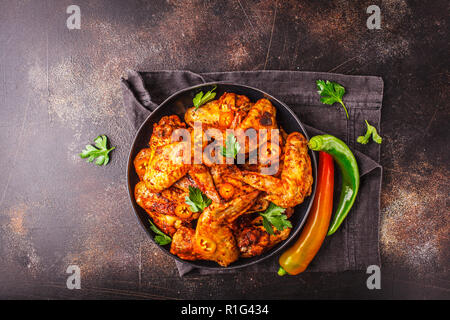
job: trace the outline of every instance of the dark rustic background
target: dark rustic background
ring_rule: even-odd
[[[276,298],[450,298],[449,247],[449,116],[448,1],[253,1],[247,0],[225,1],[4,1],[0,1],[0,149],[0,298],[212,298]],[[133,215],[127,194],[124,162],[134,133],[123,111],[119,80],[129,69],[149,70],[164,69],[188,69],[196,72],[271,69],[318,71],[383,76],[385,91],[381,130],[383,138],[381,163],[384,167],[380,240],[382,259],[382,290],[367,290],[365,272],[306,273],[296,277],[278,277],[276,273],[200,276],[192,275],[180,280],[173,261],[151,243]],[[76,155],[99,134],[105,133],[116,147],[108,166],[101,168],[86,163]],[[82,290],[67,290],[65,269],[71,264],[80,265],[82,273]],[[366,8],[372,4],[380,5],[382,15],[382,30],[368,30]],[[81,30],[68,30],[66,9],[72,3],[81,7]]]

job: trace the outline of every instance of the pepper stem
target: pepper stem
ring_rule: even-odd
[[[321,142],[321,138],[317,136],[314,136],[309,140],[308,145],[311,150],[316,151],[319,149],[322,143]]]
[[[287,274],[287,272],[283,269],[285,268],[280,267],[278,271],[278,275],[281,276],[283,276]]]

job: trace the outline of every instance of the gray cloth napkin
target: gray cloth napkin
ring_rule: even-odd
[[[267,92],[287,104],[298,116],[311,136],[325,132],[338,137],[348,144],[354,152],[360,168],[361,182],[359,194],[351,211],[340,229],[332,236],[326,238],[319,252],[308,268],[307,272],[336,272],[348,270],[364,270],[370,265],[380,265],[379,245],[380,190],[381,192],[382,167],[378,164],[380,155],[380,145],[372,142],[366,145],[356,143],[357,136],[364,135],[366,128],[365,119],[379,130],[380,124],[383,90],[383,82],[380,77],[368,76],[353,76],[329,73],[290,71],[254,71],[195,73],[188,71],[161,71],[143,72],[129,71],[128,78],[121,81],[126,112],[134,128],[138,129],[141,124],[156,107],[170,95],[183,88],[211,81],[232,82],[252,86]],[[325,105],[320,102],[315,83],[317,79],[335,81],[343,85],[347,91],[343,99],[350,115],[347,121],[343,107]],[[201,274],[237,272],[277,272],[279,254],[257,264],[237,270],[218,270],[196,269],[187,264],[176,261],[180,276],[194,271]],[[338,179],[336,185],[339,189]]]

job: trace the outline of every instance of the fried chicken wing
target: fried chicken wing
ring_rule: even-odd
[[[234,198],[243,196],[247,193],[255,191],[256,189],[243,182],[238,180],[231,177],[234,174],[240,173],[236,166],[232,165],[222,164],[216,164],[209,168],[214,181],[214,183],[218,190],[220,195],[227,200]],[[226,197],[222,194],[221,190],[224,185],[231,189],[232,197]]]
[[[198,188],[205,194],[214,202],[221,202],[221,199],[217,191],[211,174],[208,168],[200,164],[196,165],[194,164],[189,167],[187,174],[175,182],[172,186],[173,186],[188,193],[189,191],[189,187]]]
[[[177,141],[172,141],[172,135],[175,130],[182,128],[186,128],[186,124],[181,122],[180,118],[176,115],[172,115],[170,116],[166,116],[162,117],[160,121],[153,126],[153,132],[149,141],[149,145],[152,150],[156,150],[159,147],[167,145]]]
[[[169,187],[175,182],[184,176],[188,170],[189,159],[190,155],[189,143],[183,142],[172,141],[174,131],[186,127],[186,125],[180,121],[179,117],[175,115],[161,117],[160,121],[153,126],[153,133],[150,139],[149,144],[150,148],[142,150],[135,159],[135,168],[141,180],[145,181],[146,185],[150,192],[158,193]]]
[[[195,183],[198,188],[204,193],[213,201],[219,203],[222,201],[217,191],[211,174],[208,168],[201,164],[193,164],[189,170],[189,175]]]
[[[226,201],[228,201],[234,198],[239,197],[245,196],[245,194],[255,191],[256,189],[245,183],[239,180],[230,177],[230,175],[238,173],[239,171],[236,166],[232,165],[225,165],[215,165],[211,167],[211,173],[215,183],[216,187],[219,191],[220,196]],[[266,210],[269,205],[269,201],[263,198],[263,195],[260,195],[249,209],[248,209],[246,213],[258,212]]]
[[[143,180],[150,192],[158,193],[169,187],[186,174],[190,167],[190,144],[187,142],[176,142],[157,148],[153,156],[150,160],[146,171],[143,177]]]
[[[237,243],[240,253],[240,257],[250,257],[259,255],[276,245],[278,243],[286,239],[290,235],[291,228],[287,228],[281,231],[279,231],[274,228],[274,235],[269,235],[262,225],[254,224],[243,228],[239,230],[238,234],[236,236]]]
[[[242,152],[249,153],[253,152],[261,145],[271,140],[272,136],[272,129],[277,129],[278,127],[276,120],[276,109],[269,100],[263,98],[259,100],[253,105],[252,105],[247,114],[236,128],[236,136],[238,141],[246,147],[240,151]],[[245,135],[249,133],[249,129],[253,129],[257,133],[256,144],[250,138]]]
[[[190,176],[189,173],[182,178],[177,181],[173,184],[173,187],[175,187],[186,192],[189,192],[189,187],[197,187],[196,183],[195,182]]]
[[[236,198],[231,201],[224,204],[218,204],[214,203],[203,211],[198,220],[195,232],[194,243],[193,247],[195,253],[199,259],[212,260],[225,267],[239,258],[239,252],[234,235],[230,226],[233,221],[242,214],[246,212],[256,199],[260,191],[255,191],[243,197]]]
[[[171,235],[175,233],[178,227],[184,223],[188,223],[194,219],[198,218],[199,215],[190,211],[189,206],[185,204],[186,193],[175,188],[167,189],[160,193],[153,193],[148,190],[144,182],[140,181],[135,187],[135,198],[138,205],[145,209],[156,225],[165,233]]]
[[[269,100],[263,98],[257,101],[250,109],[246,117],[242,121],[238,128],[245,130],[251,128],[256,130],[263,129],[277,129],[276,114],[276,109],[273,105]]]
[[[189,108],[185,114],[185,121],[190,126],[194,126],[194,122],[199,122],[206,125],[207,127],[211,127],[224,129],[231,128],[236,128],[247,113],[251,106],[250,100],[245,96],[241,95],[237,95],[234,93],[224,93],[218,100],[214,100],[207,103],[196,109],[195,107]]]
[[[266,210],[270,204],[270,201],[266,200],[268,199],[265,199],[263,194],[260,194],[257,199],[252,206],[248,209],[247,213],[262,212]]]
[[[193,248],[195,234],[195,230],[191,228],[182,226],[175,232],[173,236],[170,251],[173,254],[178,256],[182,259],[187,260],[197,260],[198,258],[197,254],[194,251],[194,246]]]
[[[240,171],[230,175],[231,177],[244,182],[257,189],[267,193],[266,199],[284,208],[293,207],[303,202],[304,198],[310,194],[313,181],[311,163],[308,153],[307,142],[304,136],[298,132],[294,132],[287,137],[285,150],[283,167],[280,178],[278,178],[251,171]]]
[[[152,149],[150,148],[144,148],[137,154],[134,160],[134,164],[135,170],[140,180],[142,180],[148,166],[149,160],[152,155]]]
[[[233,229],[234,231],[241,257],[250,257],[259,255],[268,250],[288,237],[291,231],[291,228],[286,228],[283,230],[277,230],[273,225],[272,227],[274,234],[269,234],[263,226],[261,215],[256,215],[251,215],[241,216],[236,222],[236,224]],[[286,216],[289,218],[294,212],[293,208],[287,208],[285,211]]]
[[[191,164],[192,160],[189,142],[176,142],[170,144],[158,147],[150,160],[143,177],[148,189],[152,192],[159,192],[171,186],[186,175],[188,173],[199,189],[215,202],[220,202],[221,200],[217,192],[211,175],[208,168],[201,164]]]
[[[185,121],[189,126],[193,127],[195,122],[199,122],[208,126],[215,127],[219,126],[220,109],[219,100],[213,100],[203,105],[199,108],[192,107],[187,110],[185,114]]]

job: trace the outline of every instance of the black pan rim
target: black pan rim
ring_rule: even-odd
[[[127,186],[130,203],[136,218],[139,222],[141,226],[146,232],[153,243],[161,249],[164,253],[180,262],[187,264],[194,268],[199,268],[209,270],[232,270],[250,266],[265,260],[279,252],[289,244],[299,233],[306,221],[309,215],[316,192],[317,178],[317,164],[315,151],[310,153],[314,180],[310,197],[311,200],[306,208],[304,217],[291,232],[286,240],[277,245],[277,247],[271,249],[257,257],[255,260],[244,263],[238,265],[223,267],[219,265],[215,266],[204,266],[200,264],[205,260],[197,260],[199,263],[193,262],[188,260],[184,260],[173,254],[166,248],[160,245],[155,242],[153,233],[145,226],[137,210],[134,198],[134,185],[132,189],[130,178],[130,170],[134,170],[133,159],[132,157],[136,148],[136,144],[139,136],[154,112],[165,107],[168,102],[177,96],[189,91],[209,86],[220,85],[231,85],[240,87],[247,89],[254,90],[275,101],[285,108],[293,119],[300,127],[307,140],[309,140],[309,136],[302,123],[294,112],[283,102],[262,90],[254,87],[233,82],[223,81],[214,81],[191,86],[177,91],[168,97],[145,119],[136,132],[134,139],[129,152],[127,167]]]

